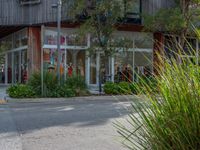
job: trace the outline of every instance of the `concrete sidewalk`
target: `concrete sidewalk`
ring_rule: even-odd
[[[12,117],[11,112],[9,107],[5,105],[1,105],[3,106],[0,106],[0,138],[0,149],[3,150],[22,150],[22,143],[20,137],[20,135],[18,134],[16,126]],[[13,132],[10,132],[11,131]]]

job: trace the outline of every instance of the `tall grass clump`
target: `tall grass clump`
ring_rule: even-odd
[[[156,78],[157,84],[157,88],[156,92],[152,92],[150,85],[144,83],[141,87],[137,87],[138,91],[143,91],[147,98],[147,100],[143,103],[133,105],[133,111],[130,116],[126,125],[119,122],[115,124],[117,129],[119,133],[123,138],[123,144],[127,146],[130,149],[141,149],[164,150],[200,150],[200,67],[191,60],[188,56],[181,61],[181,63],[177,63],[177,59],[162,59],[162,69],[160,66],[159,74]],[[159,58],[161,59],[161,55]]]

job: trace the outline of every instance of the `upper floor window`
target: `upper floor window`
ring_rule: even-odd
[[[23,5],[36,4],[40,3],[42,1],[40,0],[20,0],[20,4]]]
[[[124,0],[124,14],[127,22],[131,22],[133,23],[140,24],[141,22],[141,15],[142,9],[141,11],[142,6],[140,5],[142,5],[141,0]]]

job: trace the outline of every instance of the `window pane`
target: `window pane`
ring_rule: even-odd
[[[152,49],[153,47],[153,39],[152,35],[140,33],[139,33],[135,35],[135,48]]]
[[[114,64],[115,70],[115,82],[128,81],[132,81],[133,77],[133,69],[132,71],[133,65],[133,52],[128,52],[128,51],[126,52],[122,51],[117,53],[116,52],[115,59],[115,66]]]
[[[12,68],[13,70],[12,65],[12,60],[13,62],[12,57],[12,53],[8,53],[8,63],[7,61],[8,65],[8,83],[12,83]]]
[[[135,52],[135,73],[139,75],[150,76],[152,71],[153,65],[152,58],[153,60],[153,53],[147,52]]]
[[[127,7],[126,5],[127,9],[127,13],[140,13],[140,0],[131,0],[127,1]]]
[[[96,66],[97,68],[96,59],[96,54],[95,54],[91,56],[90,59],[90,84],[96,84]]]
[[[5,83],[5,55],[0,55],[0,63],[1,67],[0,78],[0,83]]]

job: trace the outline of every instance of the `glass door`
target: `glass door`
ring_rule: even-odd
[[[88,82],[92,85],[99,85],[99,83],[103,84],[108,81],[111,81],[112,76],[111,75],[111,70],[112,66],[111,59],[110,57],[106,56],[102,53],[99,52],[91,56],[90,57],[90,82]]]
[[[1,66],[0,75],[0,83],[4,84],[5,82],[5,55],[0,55],[0,68]]]

